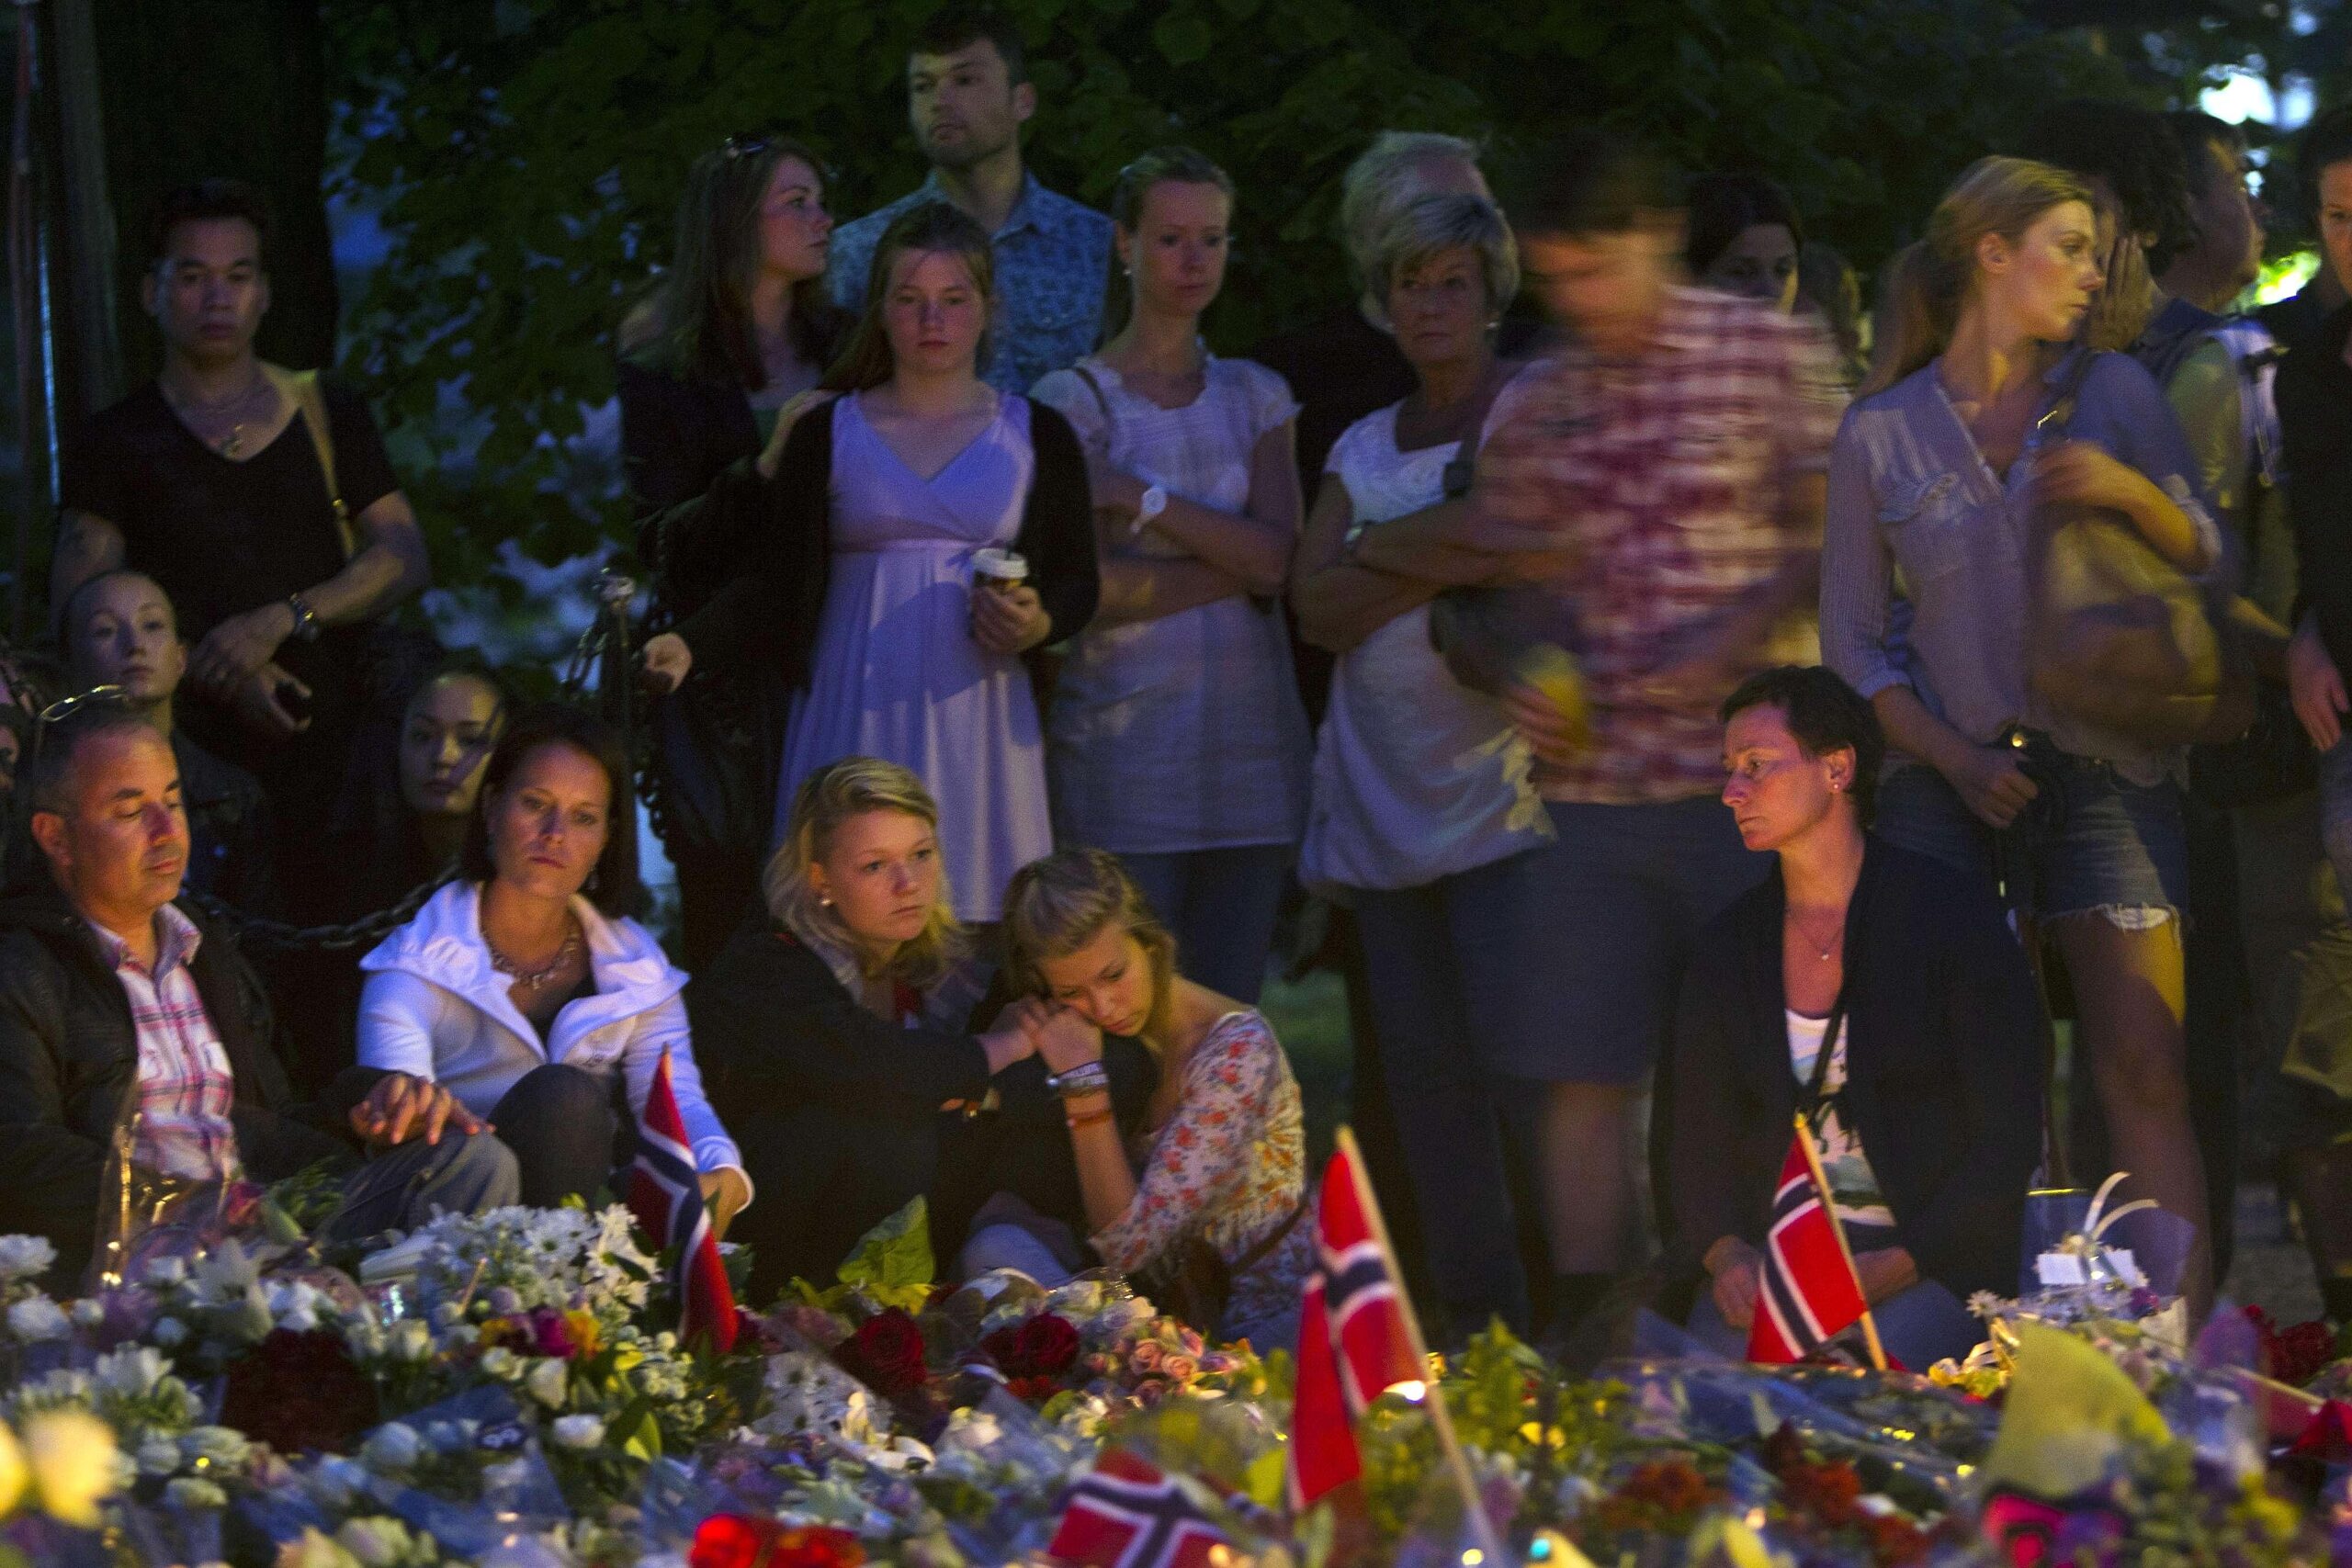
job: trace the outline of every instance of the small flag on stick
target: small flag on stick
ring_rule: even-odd
[[[691,1345],[706,1336],[713,1350],[721,1355],[731,1349],[739,1331],[739,1314],[703,1197],[699,1172],[685,1134],[672,1086],[671,1055],[665,1049],[647,1096],[639,1127],[639,1150],[630,1173],[628,1204],[639,1224],[663,1247],[674,1251],[681,1340]]]
[[[1774,1364],[1799,1361],[1858,1320],[1861,1323],[1873,1366],[1884,1371],[1887,1363],[1803,1111],[1796,1113],[1792,1141],[1775,1190],[1760,1273],[1758,1295],[1747,1353],[1750,1361]]]

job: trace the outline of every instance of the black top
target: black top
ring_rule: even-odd
[[[724,468],[707,489],[643,525],[670,535],[664,547],[691,577],[710,577],[719,558],[733,568],[730,581],[675,628],[693,652],[697,668],[766,665],[797,687],[807,682],[829,576],[831,441],[836,399],[804,413],[788,433],[775,479],[763,480],[749,459]],[[1057,642],[1075,636],[1093,615],[1099,588],[1096,548],[1084,456],[1067,421],[1045,403],[1030,403],[1030,431],[1036,466],[1012,548],[1024,556]]]
[[[54,887],[0,904],[0,1230],[46,1235],[59,1250],[55,1279],[74,1282],[89,1257],[109,1140],[138,1083],[140,1059],[136,1029],[127,995],[88,925]],[[226,931],[183,906],[201,935],[189,972],[234,1077],[232,1121],[244,1168],[262,1181],[282,1179],[320,1159],[352,1153],[347,1136],[339,1136],[341,1117],[363,1089],[355,1086],[326,1107],[297,1111],[275,1046],[276,1030],[267,995]]]
[[[176,729],[171,738],[191,840],[186,879],[187,891],[214,897],[246,914],[274,916],[278,912],[275,887],[272,818],[259,784],[250,773],[220,759]]]
[[[618,387],[624,471],[633,506],[639,515],[662,511],[707,490],[721,469],[757,452],[760,446],[759,424],[741,387],[676,375],[626,358],[618,364]]]
[[[2343,360],[2347,336],[2352,334],[2352,305],[2338,310],[2309,344],[2290,350],[2279,364],[2275,385],[2289,479],[2287,496],[2295,541],[2299,592],[2314,612],[2324,644],[2339,669],[2352,669],[2352,367]]]
[[[2041,1149],[2041,1054],[2038,998],[2022,953],[1989,889],[1935,861],[1871,838],[1848,917],[1844,940],[1846,1078],[1844,1117],[1861,1143],[1902,1240],[1922,1273],[1961,1294],[2017,1290],[2023,1201]],[[1761,1247],[1778,1175],[1790,1149],[1800,1088],[1791,1065],[1781,964],[1785,890],[1777,864],[1770,877],[1730,905],[1702,933],[1683,981],[1672,1042],[1668,1156],[1677,1260],[1692,1267],[1725,1235]]]
[[[345,562],[313,443],[299,412],[266,447],[242,462],[222,457],[187,430],[152,381],[92,418],[64,456],[61,504],[105,519],[122,532],[127,566],[153,577],[172,599],[182,635],[193,643],[220,620],[313,587],[342,570]],[[360,396],[334,383],[322,383],[339,485],[353,517],[398,488],[375,423]]]

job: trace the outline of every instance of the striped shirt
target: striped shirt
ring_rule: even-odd
[[[92,928],[127,995],[140,1053],[134,1158],[138,1164],[169,1175],[204,1181],[233,1180],[241,1170],[232,1116],[235,1089],[232,1072],[217,1030],[209,1018],[190,969],[201,935],[186,915],[167,903],[155,915],[158,953],[153,968],[144,966],[118,935],[92,922]]]
[[[1845,402],[1830,343],[1816,324],[1724,295],[1679,288],[1671,291],[1649,347],[1631,359],[1606,358],[1573,343],[1520,374],[1496,400],[1477,462],[1476,502],[1489,519],[1547,536],[1545,547],[1575,550],[1577,566],[1542,586],[1565,610],[1593,707],[1593,745],[1564,765],[1538,760],[1534,783],[1546,800],[1616,804],[1658,803],[1713,793],[1722,786],[1721,727],[1711,712],[1665,709],[1644,694],[1646,680],[1804,551],[1818,550],[1819,536],[1787,505],[1795,483],[1824,471]],[[1770,649],[1756,649],[1755,665],[1776,661]]]

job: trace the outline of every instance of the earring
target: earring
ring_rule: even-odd
[[[820,895],[820,908],[830,908],[833,906],[833,901],[829,895]]]

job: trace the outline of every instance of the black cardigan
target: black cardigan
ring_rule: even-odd
[[[829,575],[831,443],[836,399],[802,414],[787,435],[775,479],[762,480],[750,458],[723,469],[707,491],[646,525],[668,532],[684,570],[699,574],[713,541],[742,541],[744,558],[729,582],[674,628],[702,665],[742,665],[770,660],[794,687],[807,683]],[[1099,589],[1094,535],[1084,457],[1073,431],[1055,410],[1033,401],[1029,417],[1036,466],[1013,547],[1025,557],[1057,642],[1075,636],[1093,615]]]
[[[1961,1293],[2016,1291],[2023,1200],[2041,1151],[2041,1053],[2038,998],[2022,952],[1989,891],[1941,863],[1871,838],[1845,928],[1847,1112],[1919,1273]],[[1683,981],[1674,1032],[1668,1158],[1677,1261],[1694,1267],[1724,1235],[1762,1246],[1773,1187],[1789,1149],[1799,1089],[1789,1058],[1781,956],[1786,894],[1779,869],[1720,914],[1702,934]]]

